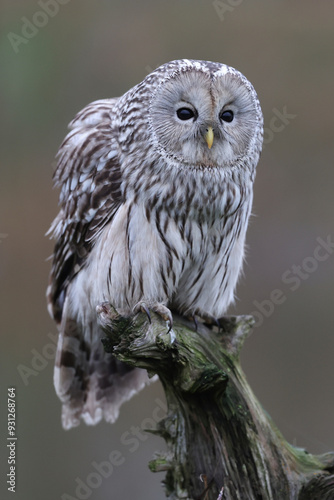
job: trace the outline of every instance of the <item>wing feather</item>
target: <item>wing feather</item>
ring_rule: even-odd
[[[55,186],[60,188],[60,211],[49,231],[56,240],[49,286],[47,292],[50,312],[58,324],[59,336],[54,375],[55,390],[63,404],[62,416],[63,426],[67,429],[79,424],[80,417],[88,424],[95,424],[103,418],[111,423],[117,418],[121,404],[149,382],[146,371],[134,369],[117,360],[110,354],[105,353],[101,341],[102,330],[94,319],[95,310],[87,311],[89,319],[84,323],[79,319],[72,300],[73,296],[74,277],[84,268],[91,251],[104,228],[112,219],[124,200],[117,139],[118,131],[115,124],[117,99],[95,101],[82,110],[70,124],[71,130],[60,147],[57,157],[58,161],[54,177]]]
[[[117,131],[115,124],[115,105],[118,99],[106,99],[93,102],[81,111],[69,125],[71,130],[61,145],[57,157],[57,167],[54,174],[54,185],[61,188],[60,197],[60,211],[50,228],[49,232],[56,241],[48,291],[48,299],[50,312],[58,323],[60,322],[67,288],[73,278],[85,264],[88,256],[105,225],[112,219],[122,202],[121,184],[122,180],[118,156]]]

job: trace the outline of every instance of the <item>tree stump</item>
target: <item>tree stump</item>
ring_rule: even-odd
[[[252,327],[253,321],[251,316],[227,317],[220,319],[221,328],[219,332],[200,324],[195,328],[195,324],[175,315],[173,329],[169,332],[165,322],[158,316],[152,313],[151,322],[146,314],[140,313],[133,317],[121,317],[111,305],[105,303],[98,307],[98,316],[106,334],[103,344],[106,351],[111,352],[120,360],[136,367],[147,369],[150,376],[158,374],[165,390],[168,406],[168,416],[160,422],[154,432],[164,437],[169,451],[158,456],[149,464],[151,471],[166,471],[165,486],[167,499],[217,500],[334,500],[334,453],[315,456],[303,449],[294,447],[287,443],[268,415],[259,404],[247,382],[239,361],[240,350]]]

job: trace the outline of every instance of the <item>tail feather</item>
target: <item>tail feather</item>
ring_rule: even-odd
[[[97,323],[90,323],[88,335],[82,325],[68,316],[68,304],[64,304],[63,317],[61,324],[55,364],[54,381],[56,392],[63,404],[62,413],[62,423],[65,430],[79,425],[81,418],[87,425],[95,425],[103,419],[111,423],[117,419],[121,405],[154,379],[149,379],[146,370],[131,367],[119,361],[112,355],[104,352],[101,340],[103,333]]]

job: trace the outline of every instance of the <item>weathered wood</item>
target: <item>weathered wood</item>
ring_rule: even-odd
[[[117,358],[131,365],[147,369],[150,375],[158,374],[165,390],[168,406],[168,416],[158,424],[156,432],[166,440],[169,452],[157,456],[150,464],[151,471],[166,471],[165,488],[168,499],[238,500],[334,500],[334,452],[316,457],[305,450],[291,446],[285,440],[253,394],[240,367],[239,352],[251,329],[253,320],[250,316],[227,317],[220,320],[222,327],[219,333],[200,324],[195,332],[194,324],[180,317],[174,317],[173,331],[169,332],[164,321],[152,313],[152,322],[142,313],[130,318],[121,317],[108,303],[99,307],[99,319],[107,335],[103,342],[106,350],[114,353]]]

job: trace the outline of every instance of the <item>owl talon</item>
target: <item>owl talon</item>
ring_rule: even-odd
[[[194,315],[190,318],[193,320],[195,326],[195,330],[197,333],[198,329],[198,323],[197,319],[195,315]]]
[[[207,313],[202,313],[197,313],[197,315],[203,320],[206,325],[210,326],[214,326],[218,327],[218,329],[219,333],[222,327],[222,326],[219,321],[216,317],[211,315]]]
[[[173,324],[173,317],[171,311],[167,307],[160,303],[149,303],[148,306],[146,302],[142,301],[135,306],[133,310],[135,314],[141,311],[146,314],[150,323],[152,322],[151,317],[150,311],[152,311],[159,315],[163,319],[168,323],[168,334],[172,330]]]
[[[145,312],[147,316],[150,324],[152,323],[150,312],[146,304],[144,303],[142,303],[141,306],[141,310],[144,314]]]
[[[167,315],[162,316],[166,321],[168,323],[169,327],[168,333],[170,333],[173,327],[173,318],[172,314],[170,310],[169,309]]]
[[[146,303],[144,302],[139,302],[133,309],[134,314],[141,312],[146,314],[150,324],[152,323],[150,311]]]

